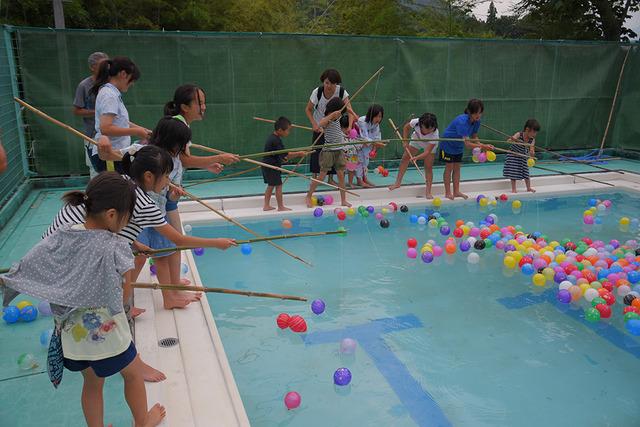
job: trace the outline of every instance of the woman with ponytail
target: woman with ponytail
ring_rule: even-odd
[[[103,158],[103,153],[110,148],[118,150],[131,146],[131,137],[135,136],[144,139],[150,134],[149,130],[129,122],[129,113],[122,99],[122,94],[127,92],[130,88],[140,77],[140,72],[136,65],[128,57],[115,57],[101,62],[98,71],[91,93],[96,95],[95,112],[96,133],[95,138],[100,144],[91,148],[91,161],[96,171],[101,172],[106,170],[106,163]],[[119,161],[113,163],[118,172],[122,172]],[[109,138],[100,138],[105,135]]]

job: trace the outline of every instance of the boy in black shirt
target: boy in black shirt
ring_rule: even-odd
[[[270,201],[274,188],[278,209],[278,211],[288,211],[292,209],[284,207],[283,198],[281,172],[280,171],[262,166],[262,173],[264,182],[267,186],[264,197],[264,205],[263,210],[266,211],[276,209],[270,205]],[[276,151],[285,149],[284,145],[281,138],[288,136],[290,131],[291,123],[286,117],[280,117],[275,121],[274,132],[266,139],[264,151]],[[293,152],[268,155],[263,157],[263,162],[275,166],[281,167],[289,158],[304,157],[307,153],[303,151]]]

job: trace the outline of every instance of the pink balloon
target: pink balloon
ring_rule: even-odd
[[[486,153],[484,152],[482,152],[477,155],[478,162],[482,163],[486,162],[487,158]]]
[[[300,406],[301,402],[301,397],[298,392],[293,391],[289,392],[285,395],[284,402],[288,410],[294,409]]]
[[[354,128],[352,128],[349,133],[349,137],[353,139],[358,137],[358,131]]]
[[[407,250],[407,257],[414,259],[417,257],[417,251],[416,249],[412,247]]]
[[[333,198],[331,195],[327,195],[325,196],[324,197],[324,201],[325,205],[329,205],[333,204],[334,199]]]

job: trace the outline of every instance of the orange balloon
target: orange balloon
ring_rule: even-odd
[[[464,220],[458,219],[455,224],[456,226],[456,228],[458,228],[465,224]]]
[[[493,224],[488,228],[493,232],[495,232],[500,230],[500,228],[497,224]]]
[[[286,229],[288,229],[292,228],[292,222],[290,220],[286,219],[285,218],[282,222],[282,227]]]
[[[634,298],[631,305],[634,307],[638,309],[640,309],[640,298]]]
[[[453,244],[449,244],[445,245],[445,251],[448,253],[446,254],[451,254],[455,253],[456,249],[456,246]]]

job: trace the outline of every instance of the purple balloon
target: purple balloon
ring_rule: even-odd
[[[326,305],[325,305],[324,301],[320,299],[315,299],[311,304],[311,309],[313,313],[317,315],[322,314],[325,310]]]
[[[483,220],[489,225],[493,225],[495,221],[493,217],[489,216],[488,216]]]
[[[558,292],[557,296],[557,300],[563,304],[567,304],[571,302],[572,297],[571,293],[567,290],[563,289]]]
[[[338,368],[334,373],[333,380],[334,378],[334,384],[341,386],[343,386],[347,385],[351,382],[352,376],[351,372],[346,368]]]
[[[202,256],[203,255],[205,251],[204,248],[194,248],[193,251],[194,255],[198,256]]]
[[[434,257],[434,255],[429,251],[425,251],[421,256],[423,262],[426,263],[430,263],[433,261]]]
[[[52,314],[51,308],[49,303],[46,301],[41,301],[38,305],[38,310],[42,316],[51,316]]]
[[[440,228],[440,231],[441,235],[446,236],[450,234],[450,227],[445,225]]]
[[[555,273],[554,278],[555,283],[560,283],[565,280],[567,279],[567,275],[563,271],[559,271]]]
[[[464,252],[468,251],[470,249],[471,245],[467,240],[465,240],[461,242],[459,246],[461,251]]]
[[[373,213],[375,209],[374,208],[373,206],[367,206],[366,210],[370,213]]]
[[[151,275],[155,275],[154,276],[157,274],[157,268],[155,264],[154,264],[150,266],[150,271]]]
[[[323,209],[319,207],[315,209],[314,209],[313,213],[314,217],[321,217],[323,214]]]

